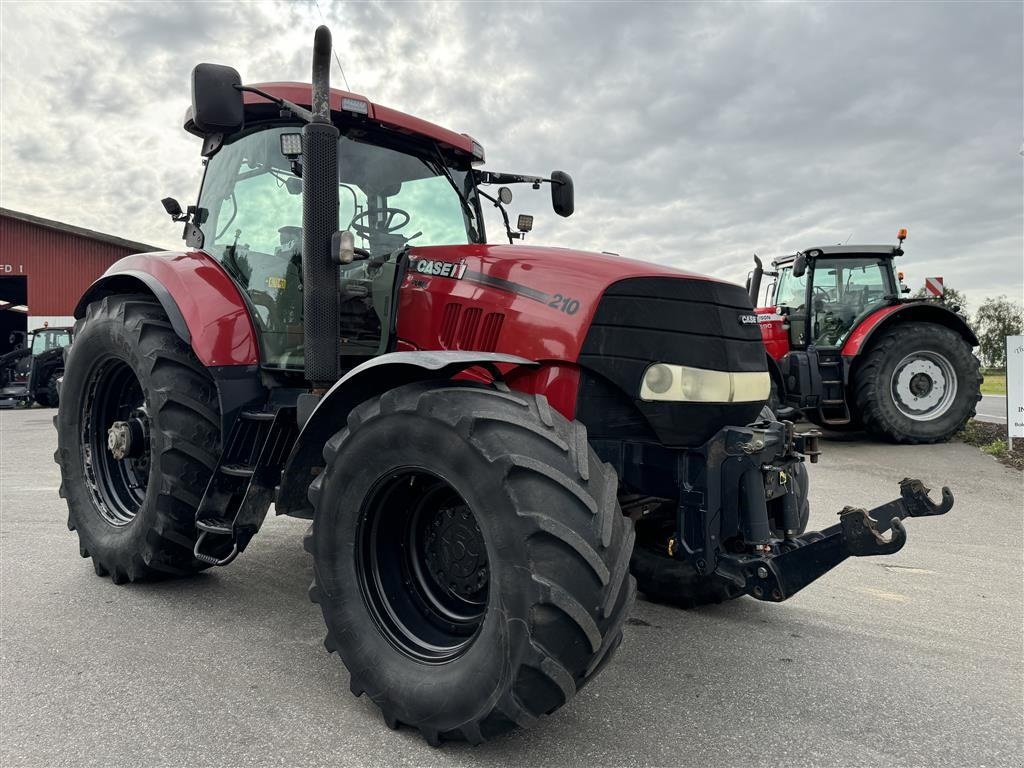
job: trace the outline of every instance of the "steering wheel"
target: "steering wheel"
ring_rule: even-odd
[[[392,234],[405,227],[411,219],[410,215],[407,211],[397,208],[386,207],[374,210],[368,209],[354,216],[350,223],[348,228],[363,239],[368,239],[374,234]],[[374,227],[369,225],[369,219],[371,215],[381,216]],[[357,223],[364,219],[368,220],[367,223]]]

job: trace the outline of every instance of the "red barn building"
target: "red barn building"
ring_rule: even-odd
[[[135,253],[160,250],[149,245],[7,209],[0,208],[0,354],[8,350],[11,331],[29,331],[47,324],[52,327],[74,324],[73,311],[79,298],[88,286],[114,262],[124,256]]]

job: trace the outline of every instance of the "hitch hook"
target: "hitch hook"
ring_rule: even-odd
[[[887,541],[883,536],[884,530],[880,531],[875,519],[862,509],[848,508],[840,514],[843,543],[851,556],[868,556],[893,554],[903,548],[907,540],[906,530],[900,518],[895,516],[888,522],[893,532]]]
[[[900,483],[901,496],[908,516],[913,517],[939,515],[944,514],[952,508],[954,501],[953,495],[948,487],[942,486],[942,501],[936,505],[929,497],[930,490],[918,479],[904,478]]]

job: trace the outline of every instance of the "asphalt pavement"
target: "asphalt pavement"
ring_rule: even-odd
[[[185,581],[115,586],[79,557],[76,535],[66,530],[66,507],[58,497],[51,410],[0,412],[0,766],[235,766],[262,765],[587,766],[611,765],[1018,766],[1024,762],[1024,540],[1022,476],[967,445],[893,446],[869,442],[862,436],[828,438],[821,463],[811,467],[812,527],[829,526],[843,505],[873,506],[896,497],[898,480],[908,475],[953,488],[957,504],[946,517],[908,520],[909,544],[896,556],[853,559],[779,606],[746,598],[689,613],[639,600],[616,658],[575,700],[528,731],[516,732],[476,748],[461,743],[430,749],[413,730],[388,731],[371,701],[352,698],[343,665],[322,650],[322,619],[306,597],[311,565],[300,544],[306,522],[272,517],[247,551],[232,566]]]
[[[1007,411],[1006,413],[1007,401],[1005,395],[983,395],[976,407],[976,419],[983,421],[1001,424],[1007,424]]]

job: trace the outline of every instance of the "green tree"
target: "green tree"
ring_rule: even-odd
[[[945,286],[943,296],[938,300],[949,307],[958,306],[962,308],[966,307],[967,301],[967,296],[957,289]],[[934,298],[933,295],[922,286],[913,296],[915,298]]]
[[[992,368],[1004,368],[1006,364],[1006,336],[1021,335],[1024,330],[1024,306],[1019,302],[1010,300],[1005,295],[997,298],[988,298],[982,303],[974,317],[975,331],[979,339],[980,355],[983,363]]]

